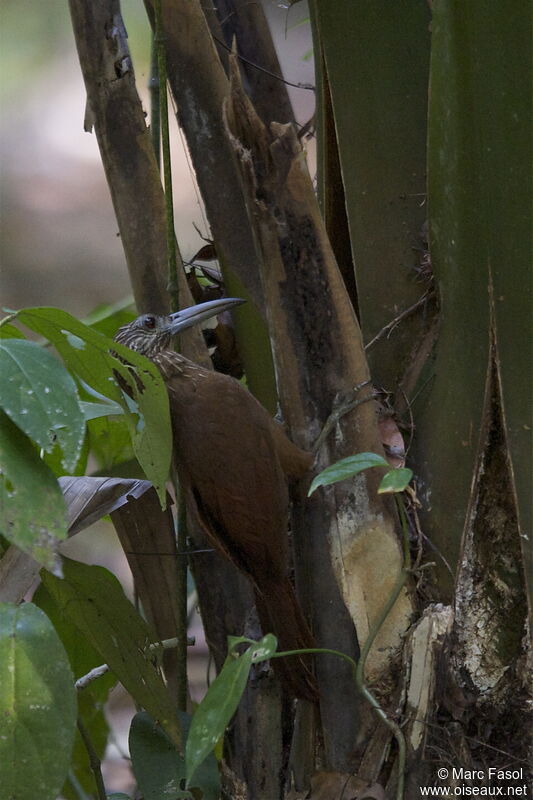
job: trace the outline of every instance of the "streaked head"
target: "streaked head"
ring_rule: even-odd
[[[163,350],[169,347],[172,339],[175,335],[188,328],[238,305],[246,301],[239,298],[223,298],[198,304],[166,316],[161,316],[147,313],[140,316],[130,323],[120,328],[115,336],[114,340],[148,357],[152,357]]]

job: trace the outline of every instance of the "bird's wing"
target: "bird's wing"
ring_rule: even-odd
[[[189,375],[177,374],[167,381],[174,431],[174,439],[179,469],[192,494],[205,525],[237,564],[249,574],[263,570],[285,574],[287,566],[286,532],[288,507],[287,485],[273,441],[269,413],[233,378],[197,368]]]

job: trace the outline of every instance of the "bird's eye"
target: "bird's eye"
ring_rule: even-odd
[[[153,330],[156,326],[156,319],[155,317],[151,315],[147,315],[144,319],[143,323],[145,328],[149,330]]]

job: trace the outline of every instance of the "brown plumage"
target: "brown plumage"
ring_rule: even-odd
[[[272,632],[278,637],[280,649],[288,650],[314,647],[314,641],[303,615],[288,575],[289,559],[287,530],[289,501],[287,480],[302,476],[312,463],[312,457],[294,445],[268,413],[242,385],[233,378],[202,368],[170,349],[171,338],[174,333],[236,302],[230,299],[199,305],[165,318],[147,314],[119,330],[116,340],[148,356],[161,371],[168,390],[173,428],[174,454],[180,480],[184,489],[188,511],[201,526],[214,547],[246,574],[253,584],[258,614],[264,632]],[[308,657],[272,660],[289,691],[296,696],[316,700],[317,692]]]

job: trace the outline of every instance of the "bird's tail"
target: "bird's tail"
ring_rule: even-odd
[[[317,645],[305,619],[289,577],[279,581],[265,582],[255,588],[256,606],[263,633],[274,633],[278,640],[278,649],[282,651],[312,648]],[[318,698],[318,687],[312,671],[312,655],[300,655],[273,659],[272,664],[288,692],[297,697],[317,702]]]

